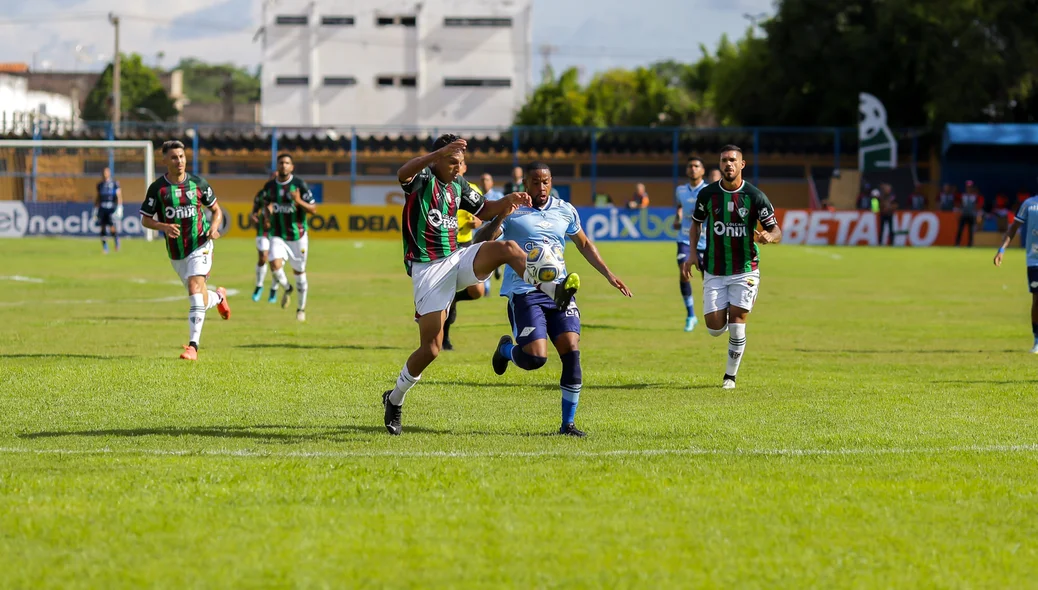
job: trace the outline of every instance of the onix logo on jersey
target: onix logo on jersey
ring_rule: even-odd
[[[197,208],[188,206],[180,206],[176,207],[164,207],[164,215],[166,219],[185,219],[197,217]]]
[[[458,229],[458,222],[456,217],[445,216],[439,209],[432,209],[428,212],[427,219],[428,223],[434,227],[438,228],[442,226],[448,229]]]
[[[720,221],[716,221],[713,225],[713,230],[716,235],[730,237],[746,237],[747,233],[746,226],[742,224],[726,224]]]
[[[273,214],[290,214],[296,212],[296,207],[294,203],[284,204],[275,202],[272,207],[273,211]]]

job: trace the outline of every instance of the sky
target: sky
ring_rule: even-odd
[[[0,62],[25,62],[39,70],[81,71],[102,69],[113,53],[113,30],[105,16],[112,11],[121,15],[121,48],[124,53],[140,53],[148,64],[170,67],[186,56],[205,61],[255,67],[260,60],[260,43],[252,41],[259,27],[261,0],[32,0],[0,0]],[[664,59],[696,61],[701,43],[714,50],[723,33],[734,39],[742,36],[751,22],[747,15],[774,14],[773,0],[533,0],[533,81],[538,80],[544,63],[540,48],[551,45],[550,63],[557,71],[572,66],[580,67],[585,79],[596,72],[615,67],[633,67]]]

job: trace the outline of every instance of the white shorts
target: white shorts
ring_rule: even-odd
[[[267,236],[256,236],[256,248],[258,252],[267,253],[270,249],[270,238]]]
[[[447,310],[458,291],[477,284],[487,279],[491,273],[481,277],[476,276],[473,266],[474,259],[483,243],[478,243],[473,245],[459,249],[448,257],[429,263],[413,263],[411,271],[416,315],[421,316],[431,313]]]
[[[190,253],[186,258],[179,260],[171,260],[171,264],[186,287],[191,276],[202,276],[208,278],[212,268],[214,249],[214,242],[210,240],[202,246]]]
[[[287,241],[279,237],[271,237],[269,260],[283,259],[288,261],[294,271],[298,273],[304,273],[306,269],[306,265],[308,253],[308,234],[304,234],[299,241]]]
[[[705,272],[703,279],[703,313],[708,314],[733,306],[751,311],[757,297],[760,281],[760,271],[756,270],[751,272],[727,276],[716,276]]]

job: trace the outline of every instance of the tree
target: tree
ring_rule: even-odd
[[[122,57],[120,82],[121,104],[124,120],[151,120],[151,116],[138,113],[137,108],[144,108],[149,110],[162,120],[171,120],[178,114],[175,105],[166,92],[154,70],[144,65],[139,53]],[[111,98],[113,90],[113,64],[108,65],[86,99],[82,115],[85,120],[102,121],[111,119]]]
[[[556,80],[552,71],[549,69],[544,81],[535,91],[516,115],[515,120],[516,125],[535,126],[579,126],[586,125],[588,120],[588,111],[587,98],[579,84],[579,71],[575,68],[569,68]]]
[[[245,69],[231,64],[209,64],[193,58],[185,58],[175,67],[183,73],[185,93],[188,99],[194,104],[214,104],[223,102],[224,88],[230,78],[235,103],[244,104],[259,101],[261,84],[258,69],[252,74]]]

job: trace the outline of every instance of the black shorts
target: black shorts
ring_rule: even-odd
[[[1027,266],[1027,277],[1029,288],[1030,293],[1038,293],[1038,266]]]
[[[103,209],[99,209],[97,216],[98,221],[98,225],[102,227],[114,226],[115,225],[113,217],[114,212],[109,210]]]

